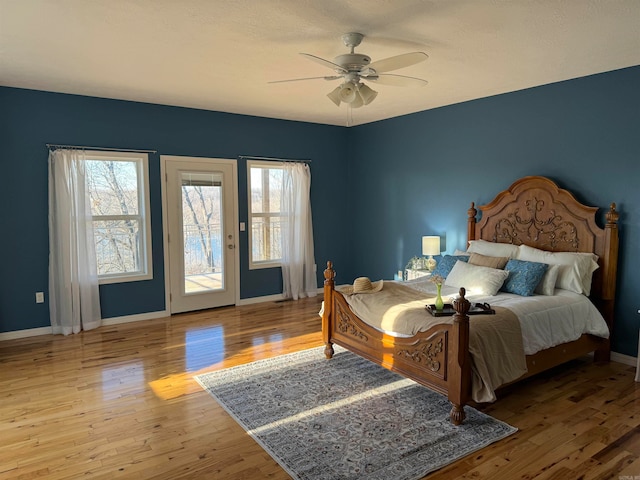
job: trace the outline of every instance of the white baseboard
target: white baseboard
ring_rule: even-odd
[[[102,320],[102,325],[105,326],[134,322],[169,317],[171,313],[167,310],[159,311],[140,314],[108,318]]]
[[[240,306],[266,302],[281,301],[286,300],[283,294],[274,294],[265,296],[240,299],[236,305]],[[317,288],[317,294],[322,295],[324,291],[323,287]]]
[[[619,353],[615,352],[611,352],[611,360],[620,363],[631,366],[636,366],[637,364],[637,358]]]
[[[278,301],[285,300],[285,297],[281,294],[275,294],[273,295],[263,296],[259,297],[255,297],[240,299],[237,304],[238,306],[254,304],[258,303]]]
[[[49,325],[49,327],[44,327],[20,330],[5,332],[0,333],[0,341],[16,339],[36,336],[52,334],[52,329]]]

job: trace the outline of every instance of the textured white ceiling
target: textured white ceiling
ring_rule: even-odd
[[[0,0],[0,85],[199,108],[211,110],[338,125],[356,125],[482,97],[640,64],[640,0],[177,0]],[[380,93],[370,105],[349,111],[346,106],[336,107],[325,95],[341,82],[317,80],[269,85],[272,80],[330,75],[332,71],[299,55],[303,51],[330,60],[348,50],[341,41],[341,35],[352,30],[366,35],[357,52],[369,54],[373,61],[411,51],[423,51],[431,57],[427,61],[392,73],[428,79],[429,85],[417,88],[370,85]]]

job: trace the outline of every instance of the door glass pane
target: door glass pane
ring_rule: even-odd
[[[224,271],[222,217],[222,173],[181,172],[182,193],[183,235],[184,259],[184,293],[198,293],[224,289]]]

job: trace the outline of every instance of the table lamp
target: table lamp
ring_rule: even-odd
[[[438,255],[441,253],[440,240],[440,236],[422,236],[422,254],[430,256],[427,261],[427,269],[431,272],[435,269],[436,265],[436,261],[433,257],[433,255]]]

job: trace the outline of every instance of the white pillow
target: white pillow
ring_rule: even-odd
[[[468,264],[462,261],[456,262],[445,281],[445,285],[459,288],[463,286],[466,290],[467,294],[496,295],[510,273],[504,270]]]
[[[470,253],[478,253],[484,255],[495,257],[506,257],[510,259],[514,259],[517,258],[518,252],[518,246],[511,244],[490,242],[483,240],[471,240],[467,252]]]
[[[556,286],[560,288],[572,291],[579,294],[584,294],[588,296],[590,293],[592,276],[594,271],[598,268],[597,260],[598,256],[592,253],[570,252],[548,252],[524,245],[520,245],[519,250],[518,259],[528,261],[540,262],[560,266]]]
[[[549,265],[542,279],[536,288],[534,293],[542,295],[553,296],[555,292],[555,288],[560,270],[560,265]]]

